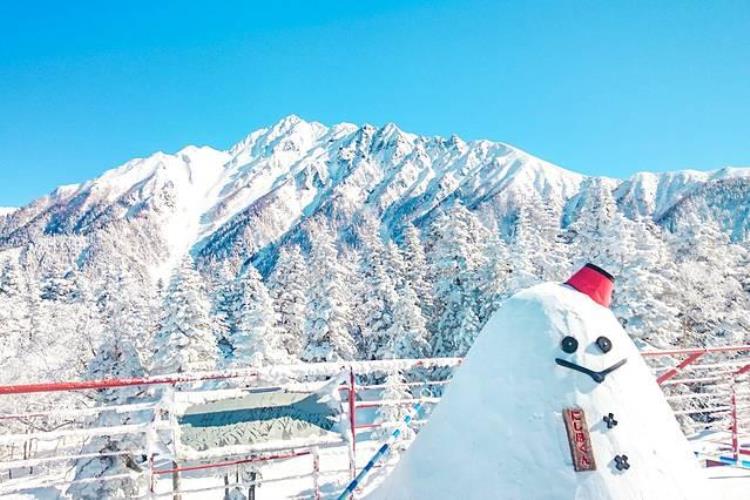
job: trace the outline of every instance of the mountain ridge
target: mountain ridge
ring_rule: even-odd
[[[160,333],[175,325],[169,308],[187,286],[191,291],[185,307],[196,306],[194,330],[204,333],[208,351],[221,351],[215,362],[228,363],[239,339],[257,319],[238,320],[240,311],[255,311],[268,322],[270,308],[287,318],[276,325],[291,336],[288,353],[299,359],[380,359],[396,339],[404,357],[463,355],[498,302],[539,281],[561,282],[585,262],[596,263],[618,277],[612,309],[632,337],[655,347],[713,345],[747,342],[750,283],[746,271],[750,256],[750,178],[746,170],[725,169],[711,172],[643,173],[626,180],[582,175],[558,167],[507,144],[408,134],[392,123],[383,127],[343,125],[327,127],[292,117],[273,126],[253,132],[228,151],[193,146],[130,161],[80,185],[65,186],[0,219],[0,339],[18,353],[11,377],[43,379],[81,377],[100,344],[105,365],[116,358],[121,332],[127,327],[148,370],[153,352],[168,354]],[[103,371],[125,369],[116,363]]]
[[[271,126],[255,130],[224,151],[207,146],[186,146],[172,154],[159,151],[147,157],[132,159],[84,183],[58,187],[55,191],[7,214],[0,226],[0,249],[27,244],[39,235],[85,234],[119,220],[126,221],[146,217],[159,227],[170,257],[161,267],[164,274],[187,252],[211,260],[261,252],[285,239],[305,220],[320,212],[346,219],[363,210],[374,210],[395,234],[405,221],[421,221],[454,199],[474,208],[490,205],[507,214],[531,194],[563,211],[562,220],[572,220],[570,202],[592,178],[610,187],[622,211],[631,217],[649,217],[657,220],[674,211],[674,207],[709,184],[732,181],[744,185],[750,178],[750,168],[725,168],[706,172],[689,170],[662,173],[640,172],[624,180],[580,174],[553,164],[509,144],[481,139],[466,141],[457,136],[422,136],[402,131],[394,122],[380,127],[342,123],[329,127],[291,114]],[[744,238],[747,220],[731,220],[733,237]]]

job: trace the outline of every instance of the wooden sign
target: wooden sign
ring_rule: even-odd
[[[567,408],[563,410],[563,416],[575,471],[579,472],[596,470],[596,466],[591,445],[590,438],[584,411],[579,408]]]

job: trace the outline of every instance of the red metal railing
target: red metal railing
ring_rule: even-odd
[[[68,381],[0,386],[0,396],[123,388],[135,386],[172,386],[207,381],[225,380],[230,381],[234,379],[241,383],[256,379],[263,374],[267,380],[276,371],[285,377],[292,373],[305,375],[311,373],[325,378],[348,372],[348,383],[340,388],[347,393],[348,418],[350,429],[350,459],[349,476],[357,474],[357,432],[362,430],[363,426],[357,424],[357,390],[371,388],[357,384],[357,376],[418,367],[443,366],[456,366],[462,360],[443,358],[438,359],[399,360],[343,363],[323,363],[270,368],[266,370],[256,369],[167,375],[155,377],[82,381]],[[246,463],[270,462],[308,455],[313,455],[311,475],[315,483],[315,493],[319,495],[318,477],[333,471],[322,472],[320,460],[317,449],[311,448],[306,451],[292,450],[282,450],[270,455],[260,455],[249,458],[188,465],[182,465],[161,469],[156,468],[155,455],[148,456],[147,469],[143,475],[152,494],[158,497],[154,492],[154,477],[185,472],[231,467]],[[166,411],[171,415],[172,411],[154,404],[139,403],[135,404],[99,407],[99,412],[112,411],[152,411],[152,425],[158,425],[156,413]],[[0,413],[0,421],[23,421],[32,418],[41,418],[63,413],[54,411]],[[113,481],[133,478],[133,474],[120,474],[80,480],[51,482],[48,486],[66,486],[80,483]],[[62,431],[71,436],[76,436],[80,432],[94,432],[104,436],[112,432],[115,428],[106,427],[101,429],[91,428]],[[84,458],[97,458],[98,454],[78,454],[59,457],[60,462],[69,462]],[[27,439],[26,434],[0,436],[1,438]],[[80,413],[91,415],[97,413],[94,408],[82,408]],[[42,463],[58,461],[54,458],[36,460]],[[142,432],[147,434],[150,428],[144,424]],[[0,494],[7,493],[0,482]],[[70,415],[77,415],[74,409],[66,412]],[[270,480],[257,480],[253,484],[259,484]],[[47,433],[48,437],[54,438],[54,433]]]
[[[644,351],[640,353],[646,358],[653,357],[668,356],[673,357],[675,356],[686,355],[687,357],[675,367],[665,372],[657,377],[657,381],[660,385],[681,373],[687,367],[693,364],[706,354],[713,353],[733,353],[750,352],[750,345],[737,345],[733,346],[728,346],[693,349],[659,350],[661,351]],[[750,368],[750,364],[743,369],[746,371]]]
[[[709,394],[717,402],[705,407],[707,413],[726,416],[729,424],[724,428],[729,436],[726,447],[731,450],[732,458],[738,463],[742,455],[750,455],[750,450],[742,445],[742,431],[746,412],[742,402],[748,393],[736,391],[740,384],[746,384],[745,377],[750,371],[750,345],[699,349],[680,349],[642,352],[645,358],[654,362],[664,358],[680,360],[675,366],[657,367],[656,380],[666,388],[691,387],[698,384],[725,384],[728,389]],[[425,359],[343,363],[329,363],[289,366],[282,373],[314,373],[324,378],[346,373],[341,389],[347,396],[346,404],[350,435],[347,441],[350,455],[348,476],[354,477],[359,469],[357,457],[357,435],[379,428],[397,424],[392,422],[358,422],[358,410],[389,405],[410,406],[419,401],[435,404],[440,398],[427,397],[392,400],[374,399],[358,401],[360,394],[368,398],[383,388],[385,384],[357,384],[358,378],[376,373],[381,374],[390,370],[403,370],[423,366],[457,367],[461,363],[461,359]],[[132,386],[177,385],[214,380],[235,380],[243,384],[250,380],[254,384],[261,375],[267,378],[274,372],[253,369],[222,372],[210,372],[125,379],[61,382],[0,386],[0,395],[16,395],[52,392],[123,388]],[[336,472],[322,470],[320,458],[314,448],[280,450],[248,458],[187,465],[161,469],[154,467],[154,456],[149,456],[147,476],[153,477],[192,471],[236,466],[246,463],[269,462],[310,455],[313,459],[311,475],[318,491],[318,477]],[[0,422],[11,420],[25,420],[52,415],[55,411],[36,411],[26,413],[0,414]],[[102,407],[100,411],[114,411],[118,408],[130,411],[148,411],[148,403]],[[445,385],[450,381],[441,379],[418,382],[406,382],[400,385],[410,388],[421,385]],[[666,396],[672,402],[678,402],[691,397],[707,397],[700,394],[690,392]],[[718,358],[722,356],[729,359],[706,361],[709,357]],[[83,412],[90,414],[95,410],[87,407]],[[693,411],[688,409],[681,412],[688,416]],[[77,455],[60,458],[69,461]],[[417,420],[416,425],[422,425],[426,420]],[[725,441],[717,440],[718,445],[724,446]],[[55,461],[49,457],[40,460]]]
[[[743,447],[740,437],[742,423],[750,423],[750,418],[746,412],[740,413],[740,408],[747,409],[750,405],[739,405],[737,387],[744,383],[750,388],[750,381],[741,382],[741,378],[750,372],[750,351],[750,345],[727,346],[693,349],[680,349],[661,351],[643,351],[642,356],[653,359],[666,356],[671,358],[685,356],[676,366],[665,370],[657,376],[657,382],[663,386],[700,387],[703,392],[708,387],[715,387],[728,384],[728,402],[722,405],[677,412],[684,414],[705,414],[711,417],[719,417],[727,412],[729,420],[728,429],[731,438],[727,444],[731,453],[731,459],[722,458],[718,462],[740,464],[742,455],[750,455],[750,449]],[[700,362],[708,355],[745,356],[740,358],[736,358],[702,366]],[[692,371],[702,371],[709,372],[709,376],[690,376]],[[686,399],[685,395],[671,396],[667,395],[667,399],[674,401],[679,398]],[[718,440],[719,450],[726,449],[723,441]],[[741,396],[746,397],[750,394],[746,393]],[[706,394],[700,394],[705,400]]]

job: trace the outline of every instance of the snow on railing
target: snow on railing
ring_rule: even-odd
[[[0,387],[0,395],[17,397],[41,393],[75,392],[106,389],[111,391],[136,386],[187,388],[190,394],[198,393],[207,400],[236,397],[238,389],[227,389],[227,384],[244,389],[282,389],[305,392],[313,390],[321,384],[309,383],[311,379],[325,380],[346,374],[347,382],[339,388],[344,394],[349,434],[335,439],[327,437],[301,439],[227,447],[202,451],[181,449],[175,435],[176,417],[186,405],[176,403],[171,391],[162,391],[162,400],[113,405],[0,413],[0,429],[5,422],[29,426],[34,419],[72,417],[70,425],[106,414],[124,415],[148,412],[142,423],[123,425],[97,425],[83,428],[29,431],[0,434],[0,447],[20,442],[24,443],[24,459],[0,460],[0,469],[10,472],[7,482],[0,475],[0,494],[22,491],[29,486],[65,488],[74,485],[125,480],[147,485],[148,496],[158,497],[155,487],[158,477],[204,470],[225,468],[242,463],[271,462],[280,458],[280,454],[312,447],[316,450],[311,472],[298,477],[331,475],[330,470],[322,469],[318,449],[339,448],[349,449],[349,476],[353,476],[360,467],[356,453],[357,444],[363,433],[395,424],[391,422],[358,422],[357,410],[380,406],[413,404],[417,399],[357,402],[358,393],[365,393],[369,398],[383,388],[385,384],[359,384],[358,378],[369,380],[389,372],[412,370],[416,368],[449,368],[442,374],[447,377],[462,360],[457,358],[394,360],[304,364],[223,371],[173,374],[138,378],[36,383]],[[120,456],[130,458],[148,455],[144,470],[127,473],[69,480],[69,476],[76,461]],[[132,436],[141,435],[145,448],[113,453],[82,453],[81,448],[87,439],[102,436]],[[159,432],[171,434],[171,450],[160,450],[161,454],[154,454],[152,441]],[[31,457],[25,450],[30,442],[46,442],[46,447],[38,453],[48,456]],[[404,387],[431,386],[444,386],[447,379],[403,383]],[[283,478],[265,479],[238,485],[244,487],[255,484],[289,481],[299,476],[287,476]],[[162,495],[225,489],[225,485],[194,490],[171,491]],[[154,466],[160,460],[187,463],[164,468]],[[226,460],[227,456],[253,456],[250,460]],[[421,398],[433,404],[440,398]],[[71,437],[84,441],[69,445]],[[42,465],[51,466],[56,464],[58,468],[42,469]],[[145,393],[142,397],[154,398],[154,393]]]
[[[0,413],[0,421],[5,420],[20,420],[24,419],[51,416],[59,417],[64,416],[98,415],[105,412],[124,413],[153,410],[156,406],[155,403],[139,403],[137,404],[113,405],[90,407],[84,407],[69,409],[60,409],[45,411],[38,411],[22,413]]]
[[[34,459],[18,460],[0,463],[0,470],[6,470],[10,469],[34,467],[45,463],[59,461],[68,461],[91,458],[101,458],[134,455],[148,453],[144,450],[129,450],[118,452],[106,452],[57,456],[40,458]]]
[[[83,437],[85,438],[103,436],[121,436],[147,432],[149,428],[149,424],[134,424],[132,425],[109,426],[101,427],[72,429],[49,431],[42,431],[31,433],[6,434],[0,435],[0,445],[5,445],[21,441],[21,442],[30,440],[51,441],[67,437]]]
[[[449,383],[452,372],[463,361],[458,358],[423,359],[319,363],[167,375],[139,378],[26,384],[0,387],[0,395],[22,396],[44,392],[86,391],[104,389],[113,390],[136,386],[185,388],[213,400],[232,397],[240,390],[283,389],[310,393],[328,378],[343,377],[340,389],[348,425],[347,434],[334,438],[302,439],[193,451],[180,450],[175,435],[176,417],[183,408],[172,399],[113,405],[0,413],[0,425],[28,426],[25,433],[14,431],[0,435],[0,447],[24,443],[24,457],[7,459],[0,455],[0,495],[22,491],[30,485],[59,488],[77,484],[128,480],[143,485],[144,496],[153,498],[183,493],[206,493],[230,488],[289,482],[309,478],[315,495],[319,495],[322,478],[333,478],[337,486],[356,476],[363,465],[357,450],[360,446],[371,447],[376,431],[398,427],[399,422],[379,421],[373,417],[373,409],[392,406],[411,406],[417,403],[433,406],[440,401],[439,395],[422,393],[401,399],[382,398],[381,393],[386,386],[399,387],[412,391],[419,387],[441,388]],[[644,353],[685,431],[689,434],[710,431],[714,433],[702,441],[714,447],[705,454],[717,461],[741,466],[750,451],[741,441],[750,436],[750,346],[728,346],[719,348],[648,351]],[[304,474],[291,473],[278,477],[195,488],[174,488],[162,493],[156,486],[160,477],[239,467],[244,463],[273,464],[308,456],[313,457]],[[75,461],[117,456],[148,456],[142,470],[93,478],[69,479]],[[125,425],[98,425],[84,428],[48,430],[35,429],[30,423],[37,419],[70,417],[74,423],[106,414],[124,415],[141,413],[149,415],[144,422]],[[142,436],[143,446],[124,451],[101,453],[83,453],[80,440],[107,435]],[[417,368],[445,368],[434,372],[432,378],[395,384],[379,383],[377,378],[394,371],[406,372]],[[165,432],[171,436],[171,447],[156,448],[152,441]],[[348,456],[349,468],[337,466],[342,449]],[[413,421],[417,430],[429,421],[427,417]],[[35,453],[30,452],[32,443],[47,443]],[[154,393],[145,392],[143,398],[154,398]],[[16,474],[5,479],[2,471]],[[68,441],[74,438],[80,441],[71,446]],[[164,460],[174,465],[164,467]]]
[[[312,469],[312,474],[308,473],[269,479],[257,479],[253,481],[236,483],[230,486],[237,488],[253,487],[275,482],[311,478],[313,482],[314,498],[320,499],[319,470],[319,451],[316,447],[305,450],[285,452],[262,457],[254,457],[237,460],[224,461],[212,463],[152,470],[154,476],[168,474],[172,475],[187,472],[214,469],[218,469],[249,464],[268,463],[306,456],[310,456],[313,460]],[[150,496],[156,498],[173,495],[203,493],[227,488],[227,484],[207,487],[184,490],[174,490],[167,493],[155,493],[153,487],[150,488]]]

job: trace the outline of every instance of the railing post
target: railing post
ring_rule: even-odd
[[[351,462],[350,464],[351,480],[356,476],[356,382],[353,367],[350,367],[349,394],[349,414],[351,433]]]
[[[738,427],[736,396],[736,379],[733,379],[730,387],[731,393],[731,399],[730,403],[731,407],[731,433],[733,457],[736,464],[739,464],[740,457]]]
[[[168,407],[170,427],[172,435],[173,455],[174,459],[172,463],[174,471],[173,470],[172,476],[173,500],[182,500],[181,492],[179,465],[177,461],[177,458],[179,454],[179,435],[178,420],[175,411],[175,402],[177,389],[175,383],[172,383],[169,396]]]
[[[181,500],[181,496],[180,491],[181,491],[179,465],[176,461],[172,461],[173,472],[172,473],[172,482],[173,500]]]
[[[313,478],[314,496],[315,500],[321,500],[321,495],[319,479],[320,471],[320,461],[319,448],[315,446],[312,450],[313,462]]]
[[[148,496],[149,500],[153,498],[155,493],[155,483],[154,470],[155,454],[153,450],[155,449],[155,443],[158,442],[157,427],[160,416],[160,410],[157,406],[151,409],[151,414],[150,425],[146,432],[146,451],[148,458],[147,480]]]
[[[148,498],[153,498],[155,491],[155,478],[153,473],[154,467],[154,454],[150,453],[148,460],[148,485],[149,493]]]
[[[743,366],[733,374],[732,382],[730,387],[731,393],[731,420],[732,442],[732,450],[734,459],[736,465],[740,465],[742,456],[739,439],[739,421],[737,412],[736,391],[739,378],[750,371],[750,363]]]

